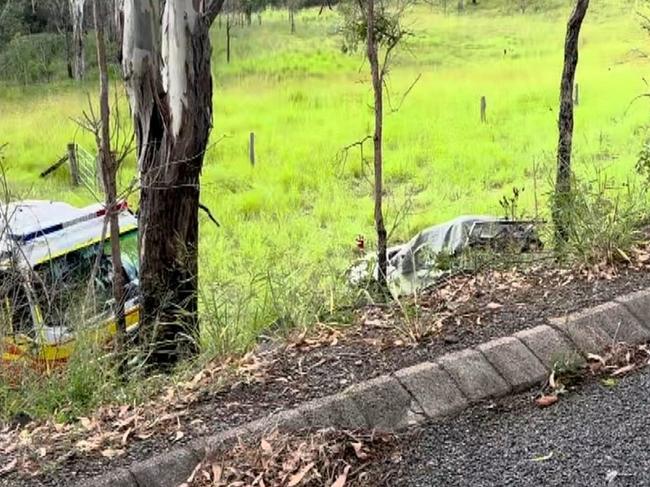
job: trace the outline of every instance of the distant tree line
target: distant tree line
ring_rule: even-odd
[[[93,29],[92,1],[88,0],[0,0],[0,80],[26,84],[37,82],[48,82],[56,78],[67,77],[78,80],[83,79],[86,66],[93,68],[97,65],[93,55],[95,39],[86,33]],[[293,14],[301,8],[334,6],[339,0],[225,0],[221,15],[228,18],[231,25],[252,25],[255,20],[261,23],[261,13],[268,8],[287,9],[292,32],[296,29]],[[106,0],[106,38],[108,61],[116,66],[120,63],[121,26],[118,13],[123,0]],[[84,42],[92,44],[89,49],[85,49]]]

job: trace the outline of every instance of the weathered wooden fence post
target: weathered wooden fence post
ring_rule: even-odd
[[[252,166],[255,166],[255,136],[254,132],[251,132],[249,138],[249,156],[250,162]]]
[[[487,117],[486,113],[487,107],[486,97],[482,95],[480,102],[480,109],[481,123],[486,123],[487,121]]]
[[[80,185],[80,180],[78,164],[77,159],[76,145],[73,143],[69,143],[67,146],[68,155],[68,159],[70,166],[71,181],[72,185],[76,187]]]

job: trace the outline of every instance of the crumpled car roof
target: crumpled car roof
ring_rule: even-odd
[[[26,200],[10,203],[0,203],[0,262],[0,268],[8,256],[14,254],[20,248],[19,257],[26,265],[33,266],[40,262],[57,256],[71,248],[82,246],[87,242],[91,242],[101,236],[104,224],[104,217],[98,217],[78,223],[48,235],[37,235],[25,243],[16,242],[16,236],[33,233],[54,224],[71,220],[89,215],[102,209],[103,204],[96,204],[82,208],[78,208],[63,202]],[[122,211],[119,216],[120,229],[137,228],[137,219],[127,211]]]
[[[441,254],[453,256],[472,246],[494,243],[501,237],[507,237],[516,241],[521,245],[521,250],[527,250],[527,246],[533,242],[541,244],[537,236],[534,222],[518,222],[492,216],[461,216],[453,220],[430,227],[420,232],[408,242],[388,249],[388,259],[387,278],[390,291],[397,296],[410,294],[435,282],[444,271],[436,267],[436,257]],[[371,256],[350,270],[350,282],[357,283],[369,276],[369,261],[375,257]],[[378,270],[375,264],[372,275],[377,278]]]

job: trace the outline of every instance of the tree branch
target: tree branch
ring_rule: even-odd
[[[218,227],[222,226],[221,225],[217,219],[213,216],[209,208],[205,205],[201,203],[198,204],[199,209],[203,210],[207,215],[212,222]]]
[[[211,25],[214,21],[221,11],[224,4],[224,0],[209,0],[205,6],[205,15]]]

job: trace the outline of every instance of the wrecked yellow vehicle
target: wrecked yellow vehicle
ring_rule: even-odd
[[[105,221],[106,209],[101,205],[78,208],[59,202],[37,201],[22,201],[2,205],[0,213],[0,348],[2,367],[6,372],[14,366],[26,365],[41,369],[48,369],[67,360],[81,337],[108,342],[116,330],[112,284],[113,269]],[[126,288],[125,312],[128,332],[133,332],[138,326],[138,269],[137,218],[122,203],[119,216],[121,249]]]

